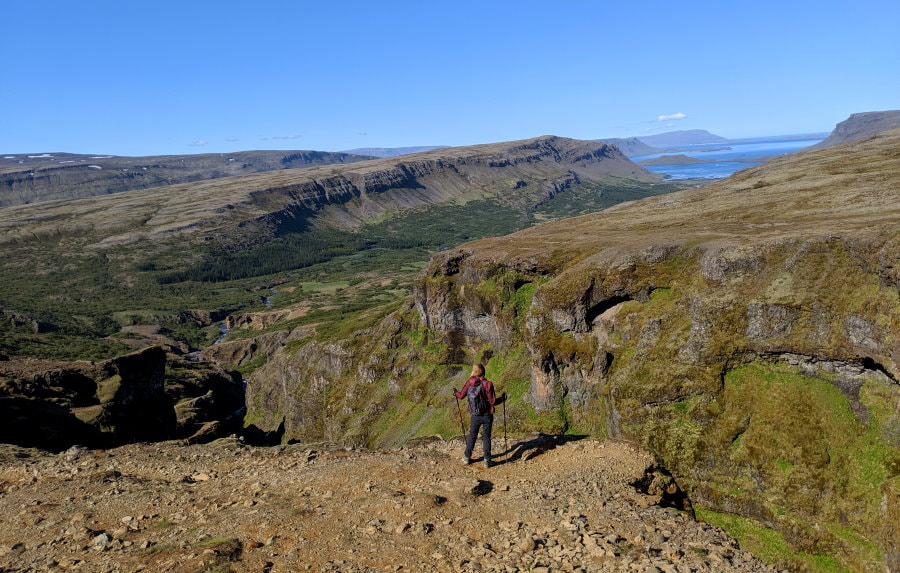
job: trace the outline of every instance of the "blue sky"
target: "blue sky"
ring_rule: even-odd
[[[625,2],[589,1],[430,2],[282,1],[8,1],[0,5],[4,23],[0,41],[3,63],[0,96],[0,153],[65,152],[136,155],[220,152],[253,149],[342,149],[426,145],[462,145],[527,138],[547,134],[587,139],[628,136],[698,128],[731,138],[827,131],[854,112],[900,108],[900,1]]]

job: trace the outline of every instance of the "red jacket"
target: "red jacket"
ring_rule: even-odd
[[[462,389],[454,393],[457,399],[461,399],[466,396],[468,388],[474,385],[477,381],[481,381],[485,394],[490,405],[490,413],[493,414],[495,410],[494,406],[496,399],[493,383],[485,378],[472,376],[467,380]]]

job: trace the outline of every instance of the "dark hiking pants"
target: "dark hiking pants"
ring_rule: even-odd
[[[484,455],[484,461],[491,460],[491,434],[492,430],[493,414],[479,416],[471,416],[469,434],[468,432],[465,454],[465,458],[471,458],[477,436],[480,428],[482,428],[482,444]]]

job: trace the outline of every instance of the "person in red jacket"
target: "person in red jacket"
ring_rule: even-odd
[[[484,464],[485,468],[491,467],[491,437],[494,407],[497,400],[492,382],[484,377],[485,369],[482,364],[476,363],[473,367],[469,378],[460,391],[453,391],[457,399],[467,398],[469,411],[471,415],[470,428],[468,433],[465,452],[461,462],[467,466],[471,461],[472,452],[480,429],[482,429],[482,444],[484,455]]]

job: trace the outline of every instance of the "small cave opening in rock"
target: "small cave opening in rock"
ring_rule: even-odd
[[[614,296],[600,302],[587,310],[586,317],[586,324],[591,325],[597,318],[610,309],[622,303],[633,299],[629,296]]]
[[[879,372],[885,376],[894,383],[898,383],[898,380],[881,364],[870,357],[864,357],[862,360],[862,366],[867,370]]]

